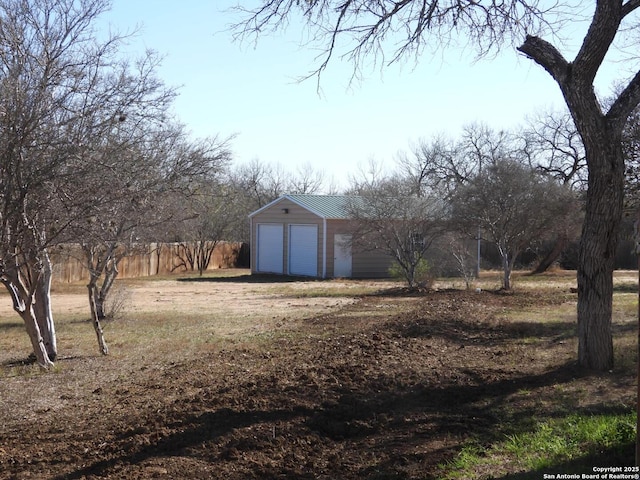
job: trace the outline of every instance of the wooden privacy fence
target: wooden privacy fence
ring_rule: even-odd
[[[169,274],[169,273],[189,271],[183,265],[179,254],[182,243],[152,243],[148,245],[137,247],[132,254],[122,259],[118,264],[119,278],[130,278]],[[63,283],[81,282],[89,278],[88,271],[84,264],[81,248],[77,245],[69,244],[56,249],[50,253],[53,267],[53,281]],[[241,243],[231,242],[220,242],[216,246],[211,258],[208,270],[224,268],[231,268],[237,265],[242,245]]]

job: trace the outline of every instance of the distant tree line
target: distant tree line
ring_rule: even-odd
[[[563,112],[545,112],[528,121],[526,125],[512,131],[497,131],[482,123],[466,125],[458,139],[442,134],[422,140],[397,156],[394,169],[373,160],[352,177],[349,193],[365,197],[367,208],[361,203],[353,207],[352,217],[358,222],[356,241],[366,245],[365,230],[374,230],[396,240],[388,245],[388,250],[402,270],[409,286],[417,285],[414,273],[420,262],[428,262],[436,272],[462,275],[469,285],[479,270],[478,260],[482,260],[484,268],[502,268],[504,289],[511,288],[511,272],[516,265],[532,269],[532,273],[542,273],[554,265],[575,269],[578,263],[578,243],[582,226],[587,179],[586,158],[581,140],[570,116]],[[626,171],[625,205],[628,212],[635,212],[638,206],[639,118],[635,113],[624,132]],[[637,264],[633,234],[633,215],[623,219],[616,259],[619,268],[635,268]],[[413,225],[401,234],[393,218],[414,218]],[[414,212],[418,198],[422,205],[419,216]],[[388,201],[393,197],[404,199],[395,203]],[[416,244],[416,235],[425,241]]]

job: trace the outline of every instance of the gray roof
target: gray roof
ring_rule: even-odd
[[[325,219],[346,219],[350,218],[348,207],[351,202],[358,201],[360,197],[355,196],[337,195],[323,195],[301,194],[288,194],[281,197],[249,215],[251,217],[271,206],[285,199],[287,199],[299,205],[314,214]]]

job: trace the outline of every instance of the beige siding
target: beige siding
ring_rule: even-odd
[[[389,268],[392,262],[391,257],[382,251],[375,251],[363,252],[354,247],[352,250],[352,277],[357,278],[384,278],[389,276]],[[327,249],[327,277],[333,277],[334,273],[334,267],[333,262],[334,256],[334,238],[336,234],[350,234],[352,231],[349,220],[329,220],[327,223],[327,236],[328,240]]]
[[[251,255],[251,267],[252,273],[256,273],[257,257],[257,246],[256,241],[258,224],[281,224],[284,226],[283,231],[284,259],[283,272],[288,273],[289,231],[289,225],[318,225],[318,276],[322,277],[323,271],[323,267],[322,263],[323,257],[324,236],[323,219],[287,199],[283,199],[253,216],[251,220],[251,238],[252,242]],[[284,213],[283,209],[287,209],[289,213]]]
[[[389,269],[393,261],[391,257],[384,252],[376,251],[371,251],[367,252],[353,252],[353,267],[352,274],[353,278],[384,278],[389,277]]]

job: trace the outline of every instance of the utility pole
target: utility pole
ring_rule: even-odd
[[[481,228],[482,227],[478,226],[477,237],[477,263],[476,278],[478,281],[480,277],[481,263]],[[478,165],[479,167],[478,172],[478,176],[480,176],[482,172],[482,154],[479,154],[478,159]]]

